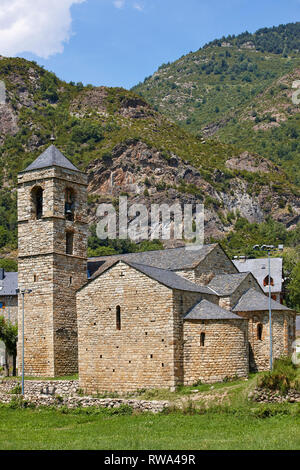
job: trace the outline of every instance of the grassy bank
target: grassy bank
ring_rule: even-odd
[[[140,449],[149,450],[162,450],[166,449],[187,450],[204,449],[209,450],[226,449],[230,450],[247,449],[300,449],[300,422],[299,407],[294,407],[291,415],[292,404],[284,407],[269,407],[270,413],[258,413],[242,410],[233,412],[229,411],[211,410],[203,414],[185,414],[181,412],[175,412],[165,415],[140,414],[134,415],[128,414],[113,415],[106,411],[90,414],[86,411],[65,413],[61,411],[53,410],[12,409],[6,406],[0,409],[0,446],[1,450],[30,449],[71,449],[136,450]],[[263,409],[261,405],[257,409]]]
[[[141,390],[129,395],[139,399],[150,400],[169,400],[172,407],[166,412],[156,415],[149,413],[136,413],[126,404],[117,409],[80,409],[71,410],[64,407],[59,409],[49,408],[20,408],[15,396],[11,398],[16,401],[8,405],[0,405],[0,450],[40,450],[44,449],[55,450],[99,449],[108,450],[248,450],[287,450],[300,449],[300,403],[278,403],[274,404],[256,403],[248,401],[248,395],[260,381],[267,381],[271,389],[279,377],[281,382],[294,381],[298,376],[299,369],[294,368],[286,358],[275,363],[273,373],[251,374],[247,380],[243,379],[219,383],[213,385],[199,384],[192,387],[180,387],[174,392],[167,390]]]

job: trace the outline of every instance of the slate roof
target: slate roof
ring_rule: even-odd
[[[16,292],[17,287],[18,289],[18,273],[16,272],[5,272],[3,280],[0,280],[0,296],[17,295]]]
[[[89,282],[101,275],[103,273],[111,267],[121,261],[133,268],[141,272],[151,278],[172,289],[174,289],[192,292],[203,293],[212,295],[216,295],[214,291],[206,286],[202,286],[194,283],[171,271],[136,263],[126,260],[115,259],[103,264],[100,268],[92,277]]]
[[[269,286],[264,286],[263,282],[267,275],[268,277],[268,258],[261,258],[259,259],[233,260],[234,264],[240,272],[251,272],[256,279],[263,290],[267,293],[269,290]],[[270,258],[270,272],[274,282],[274,286],[271,286],[271,292],[282,292],[282,258]]]
[[[80,171],[53,145],[50,145],[37,159],[26,168],[23,172],[27,172],[48,167],[56,166],[64,168],[75,171]]]
[[[248,275],[250,273],[234,273],[236,274],[231,274],[217,275],[212,279],[208,285],[208,287],[212,288],[218,295],[223,296],[228,296],[235,292],[235,291]]]
[[[253,287],[246,292],[242,296],[236,306],[231,311],[239,311],[243,312],[250,311],[269,311],[269,298],[264,294],[256,291]],[[271,299],[271,306],[272,310],[291,310],[278,302]]]
[[[149,277],[161,283],[166,286],[171,288],[185,291],[202,293],[214,295],[216,293],[209,288],[205,286],[198,285],[190,281],[171,271],[153,267],[148,266],[140,264],[122,260],[125,263],[143,273]]]
[[[202,245],[199,249],[195,250],[184,247],[162,250],[151,251],[136,253],[131,253],[120,255],[114,255],[90,258],[88,261],[88,268],[91,274],[95,273],[97,275],[96,270],[101,267],[103,263],[118,259],[131,262],[168,270],[175,271],[185,269],[190,269],[198,265],[218,244]]]
[[[243,318],[235,314],[230,311],[226,310],[211,302],[207,300],[203,299],[198,303],[191,308],[187,313],[184,318],[184,320],[202,320],[219,319],[217,320],[226,319],[243,320]]]

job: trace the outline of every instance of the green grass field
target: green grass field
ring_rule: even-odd
[[[187,414],[176,412],[165,415],[140,414],[134,415],[110,415],[106,412],[91,414],[84,412],[72,412],[65,414],[61,411],[50,410],[13,409],[3,406],[0,410],[0,450],[36,450],[40,449],[55,450],[97,449],[106,450],[197,450],[236,450],[240,449],[249,450],[285,449],[289,450],[300,449],[300,416],[280,414],[266,418],[258,417],[246,413],[234,414],[227,412],[211,411],[204,414]]]
[[[248,395],[255,387],[262,374],[251,374],[248,380],[241,379],[209,385],[204,383],[193,387],[180,387],[174,392],[167,390],[152,390],[136,392],[135,398],[146,400],[168,400],[171,404],[169,411],[155,415],[151,413],[135,413],[129,406],[123,406],[118,409],[95,408],[70,410],[65,407],[59,409],[51,408],[22,408],[18,403],[18,399],[14,394],[10,405],[0,405],[0,450],[180,450],[291,450],[300,449],[300,403],[259,404],[248,401]],[[290,366],[283,361],[279,366],[287,372]],[[298,368],[293,374],[299,373]]]

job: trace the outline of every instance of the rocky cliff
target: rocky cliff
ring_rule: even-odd
[[[49,145],[51,136],[55,136],[55,145],[76,165],[89,174],[89,215],[91,223],[96,220],[95,211],[97,203],[103,200],[115,202],[119,194],[128,194],[131,201],[142,202],[148,206],[152,203],[174,203],[205,203],[206,238],[221,237],[233,228],[238,217],[243,216],[252,221],[262,221],[268,214],[292,228],[299,218],[300,212],[299,191],[278,166],[252,152],[243,152],[236,147],[192,135],[167,119],[153,108],[140,96],[120,88],[85,87],[81,84],[65,83],[33,62],[17,59],[0,58],[0,80],[6,85],[5,103],[0,104],[0,180],[2,188],[0,192],[1,227],[0,234],[0,246],[11,244],[16,235],[15,200],[14,195],[17,172],[22,170],[30,163]]]

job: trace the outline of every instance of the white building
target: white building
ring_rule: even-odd
[[[258,283],[268,296],[269,290],[269,283],[268,258],[250,259],[234,259],[233,262],[239,271],[240,272],[251,272],[256,279]],[[281,303],[283,303],[283,262],[282,258],[270,258],[270,277],[271,291],[272,299]]]

